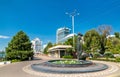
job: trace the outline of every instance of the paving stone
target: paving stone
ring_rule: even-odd
[[[99,63],[104,63],[108,65],[109,67],[109,68],[103,71],[97,72],[88,73],[80,74],[82,73],[76,74],[52,74],[40,72],[35,71],[32,69],[31,69],[30,65],[25,67],[24,68],[23,70],[28,73],[31,74],[33,74],[34,71],[34,75],[36,75],[46,77],[105,77],[109,75],[111,75],[116,72],[120,69],[119,65],[117,63],[107,62],[101,62]]]

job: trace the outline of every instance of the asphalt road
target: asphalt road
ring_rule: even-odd
[[[0,67],[0,77],[39,77],[37,76],[34,75],[34,76],[27,73],[22,70],[22,68],[32,63],[35,63],[40,61],[42,60],[35,60],[31,61],[26,61],[15,63],[14,63]]]
[[[40,77],[40,74],[39,76],[30,74],[23,71],[23,67],[24,67],[31,64],[38,63],[51,59],[53,58],[51,58],[42,56],[42,58],[41,56],[42,60],[36,60],[28,61],[24,61],[16,63],[14,63],[3,66],[0,67],[0,77]],[[120,77],[120,67],[119,69],[114,75],[106,76],[107,77]],[[120,65],[119,63],[118,65]],[[88,77],[88,76],[87,75],[87,77]]]

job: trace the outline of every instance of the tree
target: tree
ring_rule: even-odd
[[[108,38],[106,42],[106,51],[112,51],[113,47],[113,46],[112,42],[113,38]]]
[[[119,54],[120,52],[120,39],[119,39],[115,37],[109,37],[108,39],[107,37],[106,48],[107,53],[108,51],[115,54]]]
[[[9,60],[17,59],[22,60],[26,60],[30,58],[28,57],[33,57],[33,52],[31,48],[31,43],[28,36],[22,31],[20,31],[14,36],[13,36],[12,40],[8,43],[8,47],[6,47],[6,58]]]
[[[69,38],[62,44],[66,45],[70,45],[73,46],[73,37]],[[74,39],[74,47],[76,48],[74,48],[76,52],[77,48],[77,36],[75,34]],[[74,50],[73,49],[73,51],[74,51]]]
[[[98,31],[100,34],[101,39],[100,40],[101,49],[100,53],[103,54],[105,53],[106,47],[105,49],[107,38],[107,37],[110,33],[112,29],[111,26],[107,25],[102,25],[98,27]]]
[[[94,30],[90,30],[85,33],[84,38],[84,46],[83,46],[85,51],[92,52],[97,51],[100,47],[100,35],[99,34],[96,30],[92,29]]]
[[[67,48],[66,51],[66,55],[71,55],[72,53],[72,48]]]
[[[71,38],[67,39],[64,43],[64,45],[69,45],[73,46],[73,38]]]
[[[54,45],[50,42],[49,42],[45,48],[44,50],[44,54],[48,54],[48,49]]]
[[[115,37],[120,39],[120,33],[118,32],[116,32],[114,33]]]
[[[112,51],[111,49],[112,53],[117,54],[119,54],[120,52],[120,39],[116,38],[113,38],[112,41]]]

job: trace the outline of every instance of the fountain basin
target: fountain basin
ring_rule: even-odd
[[[60,64],[59,61],[63,61],[63,62],[67,60],[51,60],[46,62],[45,62],[31,65],[31,68],[36,71],[40,72],[53,73],[63,73],[67,74],[76,73],[82,73],[95,72],[104,70],[108,68],[109,67],[105,64],[99,63],[94,63],[90,61],[81,61],[75,64],[74,63],[72,64],[65,64],[67,63],[63,64]],[[66,61],[70,61],[72,60],[68,60]]]
[[[84,67],[94,64],[90,61],[88,61],[78,60],[80,61],[76,60],[49,60],[51,61],[44,62],[43,65],[53,67]]]

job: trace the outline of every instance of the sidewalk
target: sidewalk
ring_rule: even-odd
[[[59,58],[50,57],[48,56],[43,54],[41,55],[40,53],[39,55],[35,55],[35,57],[37,57],[43,60],[50,60],[57,59],[61,59]]]
[[[5,66],[5,63],[4,65],[0,65],[0,68]]]

